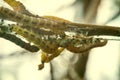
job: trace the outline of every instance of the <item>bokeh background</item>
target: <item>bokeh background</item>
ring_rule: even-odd
[[[74,54],[66,50],[62,52],[62,54],[58,57],[53,60],[49,63],[45,64],[45,68],[42,70],[37,70],[37,66],[40,62],[40,51],[35,53],[31,53],[23,49],[11,42],[2,38],[0,38],[0,80],[81,80],[80,73],[73,68],[79,68],[79,65],[75,65],[73,64],[79,63],[79,59],[85,55],[78,54]],[[73,22],[86,23],[92,23],[101,25],[105,25],[120,26],[120,0],[18,0],[23,3],[29,11],[37,15],[43,16],[46,15],[56,16],[69,20]],[[93,49],[89,52],[87,66],[86,64],[85,79],[88,80],[120,80],[120,41],[113,41],[109,40],[108,44],[106,46],[98,48]],[[9,7],[11,10],[11,7],[6,4],[3,0],[0,0],[0,6]]]

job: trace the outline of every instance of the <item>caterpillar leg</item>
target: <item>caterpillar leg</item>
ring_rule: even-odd
[[[65,49],[61,47],[59,48],[58,49],[58,50],[54,53],[49,56],[47,53],[43,52],[42,51],[41,60],[42,64],[38,65],[38,70],[40,70],[44,68],[44,63],[48,63],[49,62],[59,55],[60,55],[60,53]]]

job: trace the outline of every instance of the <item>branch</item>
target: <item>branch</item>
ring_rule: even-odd
[[[0,29],[1,29],[0,33],[0,37],[1,37],[10,41],[14,43],[22,48],[23,48],[31,52],[36,52],[40,49],[39,48],[33,45],[30,45],[30,43],[27,43],[22,40],[14,35],[8,33],[10,33],[10,26],[5,26],[4,24],[4,27],[1,23],[0,25]]]

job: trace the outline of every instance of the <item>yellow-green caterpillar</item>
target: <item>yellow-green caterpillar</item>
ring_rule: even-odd
[[[23,36],[25,39],[31,43],[34,43],[38,48],[42,50],[42,57],[41,55],[42,61],[41,59],[42,63],[43,64],[39,65],[39,69],[42,69],[44,67],[44,63],[50,61],[59,55],[65,48],[70,51],[75,53],[79,53],[83,52],[88,51],[93,48],[96,47],[104,46],[107,42],[107,40],[100,38],[96,38],[79,33],[82,35],[77,35],[70,37],[70,36],[65,34],[65,31],[72,31],[72,29],[74,33],[78,28],[79,30],[83,28],[81,24],[79,26],[77,23],[73,23],[63,19],[55,17],[50,16],[42,17],[30,16],[28,12],[28,16],[26,13],[19,11],[13,11],[7,8],[1,7],[0,8],[0,18],[6,19],[12,21],[16,22],[18,23],[14,25],[10,25],[12,26],[12,31],[18,34],[19,35]],[[17,4],[21,3],[14,0],[3,0],[6,1],[10,2],[15,1],[12,3],[15,3],[15,7],[17,8],[16,4]],[[88,27],[86,24],[85,29],[92,29],[92,27]],[[22,11],[26,11],[23,7],[20,8],[24,10]],[[14,6],[12,5],[11,5],[12,7]],[[10,4],[12,4],[11,2]]]

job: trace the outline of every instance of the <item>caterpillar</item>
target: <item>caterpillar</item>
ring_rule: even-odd
[[[13,28],[13,32],[14,30],[15,29],[15,32],[27,39],[28,41],[33,43],[39,47],[42,51],[42,57],[41,55],[42,61],[41,59],[42,63],[43,64],[39,65],[39,69],[42,69],[44,67],[44,63],[47,62],[51,61],[53,59],[59,55],[64,49],[65,48],[70,51],[74,53],[81,53],[89,50],[95,47],[98,47],[106,45],[107,41],[107,40],[100,38],[96,39],[96,38],[86,36],[85,38],[85,36],[81,37],[81,36],[78,38],[68,38],[65,36],[60,36],[60,38],[55,37],[51,37],[51,35],[47,35],[47,38],[46,35],[41,34],[40,36],[40,34],[38,35],[30,32],[19,27],[16,27],[17,29]]]
[[[26,24],[30,26],[30,27],[34,26],[34,29],[36,27],[37,28],[41,28],[50,29],[56,33],[57,34],[58,33],[59,34],[63,33],[62,30],[64,31],[65,27],[61,26],[61,24],[57,22],[47,18],[42,17],[38,17],[38,18],[30,16],[16,12],[9,9],[8,8],[0,7],[0,16],[1,18],[13,21],[26,25]],[[56,29],[59,27],[60,30]]]
[[[95,25],[83,24],[73,23],[60,18],[58,18],[51,16],[41,17],[35,18],[37,17],[30,16],[16,12],[9,9],[8,8],[0,7],[0,17],[6,19],[14,21],[25,25],[29,25],[29,27],[32,27],[42,29],[40,28],[48,29],[52,31],[56,34],[62,34],[66,31],[75,32],[80,33],[85,32],[89,33],[86,35],[90,36],[99,35],[105,35],[116,36],[120,36],[120,28],[116,27],[108,26]]]
[[[49,62],[50,61],[59,55],[64,49],[65,48],[70,51],[75,53],[79,53],[87,51],[91,49],[91,48],[103,46],[107,43],[107,40],[101,38],[100,40],[100,38],[98,39],[92,37],[84,36],[84,35],[82,36],[80,35],[76,37],[75,37],[59,36],[59,38],[55,36],[53,37],[50,36],[52,35],[46,35],[46,36],[42,34],[35,34],[24,29],[23,29],[17,25],[11,25],[12,29],[12,31],[13,31],[22,36],[28,41],[33,43],[37,46],[37,50],[40,49],[43,51],[42,54],[42,63],[43,64],[39,65],[39,69],[42,69],[45,62]],[[27,43],[21,41],[16,38],[10,37],[12,38],[7,37],[7,39],[9,39],[13,41],[15,42],[13,43],[17,43],[17,45],[21,46],[26,49],[30,51],[33,50],[35,50],[34,47],[29,47]],[[3,36],[7,36],[7,33],[6,35],[4,34]],[[49,56],[47,55],[50,54]],[[18,44],[19,43],[21,44]]]
[[[1,7],[0,8],[0,18],[6,19],[8,20],[17,22],[17,24],[15,25],[11,25],[12,27],[12,31],[18,34],[19,35],[23,36],[25,39],[31,43],[35,43],[33,44],[38,48],[42,50],[41,60],[42,64],[39,65],[39,69],[41,69],[44,67],[44,63],[46,63],[50,61],[59,55],[65,48],[70,51],[75,53],[79,53],[87,51],[93,48],[102,46],[106,45],[107,41],[107,40],[100,38],[95,38],[91,36],[86,35],[82,34],[82,31],[85,32],[89,32],[89,31],[83,31],[83,27],[84,27],[85,30],[89,29],[90,30],[92,29],[93,31],[93,28],[88,26],[89,25],[82,26],[81,23],[79,26],[77,23],[73,23],[69,21],[55,17],[49,16],[41,17],[39,16],[37,17],[33,15],[31,16],[30,17],[29,13],[24,13],[25,10],[27,12],[25,8],[22,5],[20,9],[21,10],[15,11],[13,11],[7,8]],[[76,35],[76,37],[70,37],[70,36],[65,34],[65,31],[77,32],[77,28],[79,30],[81,30],[80,35]],[[16,6],[16,4],[21,3],[13,0],[4,0],[11,4],[10,2],[12,1],[16,8],[20,8]],[[99,30],[100,26],[99,28],[96,28],[94,25],[95,30]],[[23,9],[23,13],[22,10],[22,8]],[[19,4],[21,5],[23,4]],[[12,6],[14,5],[10,5]],[[102,30],[103,32],[103,29]]]

